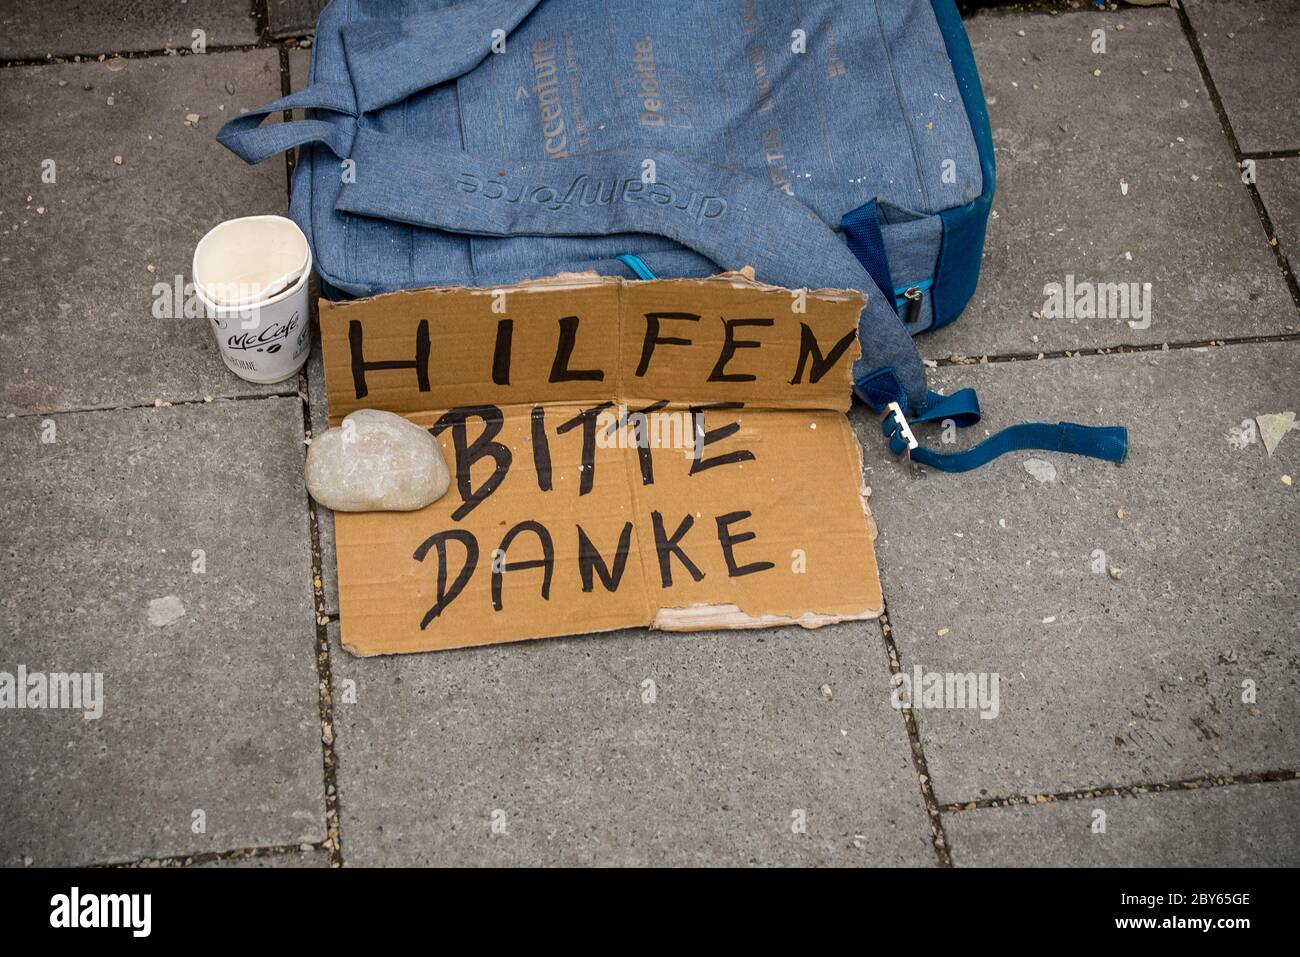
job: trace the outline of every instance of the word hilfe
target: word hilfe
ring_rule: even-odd
[[[416,329],[414,357],[410,360],[392,359],[369,361],[365,358],[363,325],[359,320],[348,321],[350,364],[355,396],[358,400],[368,395],[367,372],[409,369],[416,373],[419,392],[430,392],[431,343],[428,320],[421,320]],[[730,368],[740,350],[759,350],[764,344],[760,338],[748,338],[738,330],[774,327],[776,320],[770,317],[718,318],[722,325],[723,337],[716,360],[706,382],[755,382],[756,374]],[[825,353],[809,324],[800,321],[800,337],[791,368],[790,385],[803,385],[806,370],[808,384],[816,384],[842,359],[857,336],[856,329],[846,333]],[[659,346],[690,347],[695,343],[681,334],[666,335],[665,328],[689,330],[690,326],[664,327],[666,322],[701,323],[702,316],[687,312],[645,312],[645,327],[634,377],[645,377]],[[571,369],[581,318],[572,314],[558,319],[556,348],[548,379],[549,383],[580,381],[604,382],[606,374],[604,369]],[[491,381],[498,386],[510,385],[514,328],[513,319],[498,319],[490,365]]]

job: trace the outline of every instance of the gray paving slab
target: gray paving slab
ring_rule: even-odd
[[[250,168],[214,141],[215,133],[226,117],[279,95],[279,57],[275,50],[10,68],[0,73],[0,170],[0,286],[0,412],[50,412],[268,392],[279,387],[253,386],[226,372],[205,319],[184,317],[184,300],[161,291],[188,282],[193,248],[208,229],[226,218],[286,210],[285,167],[278,159]],[[200,116],[197,127],[186,124],[190,113]]]
[[[955,866],[1021,867],[1296,867],[1300,862],[1300,782],[1285,781],[1056,802],[1041,805],[978,809],[943,816]]]
[[[1300,9],[1294,0],[1184,0],[1187,12],[1241,149],[1245,152],[1300,149],[1300,33]]]
[[[249,0],[186,0],[182,3],[154,3],[137,0],[7,0],[0,12],[0,59],[23,60],[119,52],[161,51],[167,48],[189,50],[196,41],[194,30],[201,30],[203,44],[208,47],[254,43],[258,38]]]
[[[798,629],[693,635],[633,631],[419,655],[357,659],[340,650],[335,630],[333,667],[341,825],[347,864],[581,864],[614,865],[722,864],[933,865],[937,862],[902,720],[888,703],[887,658],[876,623],[852,623],[811,631]],[[807,832],[793,831],[801,811]],[[833,698],[822,697],[821,685],[830,684]]]
[[[975,472],[952,476],[887,460],[875,420],[854,412],[864,445],[886,601],[906,672],[998,674],[1000,705],[996,718],[985,719],[972,709],[920,710],[916,720],[940,803],[1300,767],[1300,657],[1295,642],[1300,586],[1294,548],[1300,532],[1294,480],[1300,477],[1300,432],[1285,437],[1271,458],[1241,425],[1248,417],[1300,409],[1300,343],[1286,342],[950,367],[932,370],[936,388],[978,387],[987,418],[964,443],[1019,420],[1128,425],[1131,455],[1123,466],[1053,453],[1012,453]],[[940,438],[922,428],[922,441],[937,446]],[[1251,681],[1256,702],[1242,700]]]
[[[1151,8],[1064,14],[980,14],[967,21],[989,103],[999,174],[979,289],[958,323],[919,341],[926,356],[1026,354],[1139,343],[1190,342],[1291,331],[1297,327],[1296,313],[1175,11]],[[1083,283],[1135,283],[1140,298],[1149,282],[1151,307],[1149,321],[1140,310],[1109,310],[1104,318],[1034,318],[1049,300],[1049,285],[1072,282],[1078,297]],[[1106,30],[1106,54],[1092,53],[1094,29]]]
[[[310,33],[314,30],[317,19],[327,0],[267,0],[268,22],[271,35],[277,37],[296,36]]]
[[[6,503],[0,534],[0,672],[102,674],[102,717],[87,721],[81,710],[0,709],[0,748],[8,771],[0,779],[0,864],[86,864],[323,841],[326,836],[306,502],[302,484],[302,417],[298,399],[270,399],[0,419],[0,491]],[[203,812],[203,830],[197,833],[195,811]]]
[[[1282,159],[1258,161],[1256,168],[1258,190],[1264,203],[1282,251],[1289,261],[1293,274],[1300,263],[1300,158],[1287,158]]]

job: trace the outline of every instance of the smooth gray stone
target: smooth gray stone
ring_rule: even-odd
[[[1185,7],[1241,149],[1246,153],[1300,149],[1300,15],[1295,0],[1184,0]]]
[[[15,60],[121,52],[161,51],[168,47],[189,52],[192,48],[194,30],[203,29],[207,48],[257,42],[257,27],[247,0],[188,0],[184,3],[142,2],[138,0],[6,0],[0,12],[0,58]]]
[[[0,197],[0,329],[0,414],[77,410],[294,390],[246,383],[224,368],[208,321],[198,318],[155,318],[155,287],[188,283],[194,247],[207,230],[223,220],[257,213],[282,213],[287,208],[284,164],[273,160],[250,168],[214,140],[218,125],[242,106],[255,106],[279,95],[279,60],[275,50],[8,68],[0,85],[0,168],[5,173]],[[47,159],[54,163],[55,183],[41,182]],[[201,115],[198,127],[185,125],[189,112]],[[175,313],[171,296],[161,299]]]
[[[938,863],[902,718],[889,704],[888,660],[877,624],[855,621],[810,631],[797,628],[708,634],[665,634],[636,630],[433,653],[359,659],[340,651],[337,625],[331,627],[340,810],[345,862],[358,865],[745,864],[903,865],[932,866]],[[792,813],[805,811],[806,833],[794,834]],[[646,703],[647,680],[654,681],[655,703]],[[818,691],[824,683],[833,686],[830,701]],[[493,834],[494,812],[506,831]]]
[[[360,409],[346,416],[339,426],[314,436],[307,451],[305,473],[307,490],[318,504],[337,511],[411,511],[421,509],[440,498],[450,486],[450,472],[437,440],[427,431],[396,414],[380,410]]]
[[[1300,858],[1300,781],[1241,784],[1126,796],[1056,801],[1038,805],[978,809],[943,815],[955,866],[1009,867],[1297,867]],[[1104,832],[1093,832],[1094,821],[1105,826]]]
[[[944,803],[1300,767],[1300,668],[1293,643],[1300,614],[1300,569],[1295,560],[1300,514],[1285,476],[1300,477],[1300,431],[1286,436],[1270,459],[1259,442],[1244,444],[1243,419],[1296,408],[1300,343],[1286,342],[932,369],[934,387],[979,389],[985,418],[953,450],[1018,421],[1127,425],[1130,430],[1130,456],[1123,466],[1039,450],[1009,454],[974,472],[952,475],[895,462],[884,450],[877,420],[855,408],[853,418],[863,445],[885,595],[904,670],[999,673],[1000,715],[989,721],[970,710],[919,710],[916,718],[938,799]],[[1057,480],[1040,483],[1021,466],[1030,457],[1052,461]],[[939,429],[920,425],[917,439],[941,450]],[[1256,704],[1241,701],[1247,678],[1256,684]]]
[[[1019,355],[1144,343],[1192,342],[1289,332],[1298,327],[1295,309],[1175,11],[1166,7],[1058,15],[982,13],[966,21],[989,102],[998,176],[979,289],[954,325],[917,340],[926,357]],[[1044,308],[1048,283],[1065,283],[1068,275],[1091,283],[1151,283],[1149,328],[1131,328],[1126,318],[1034,319]],[[1091,53],[1093,29],[1106,29],[1107,53]]]
[[[321,742],[306,504],[302,486],[302,413],[298,399],[270,399],[0,420],[0,492],[7,503],[0,524],[0,671],[102,672],[104,713],[95,721],[68,710],[0,710],[0,749],[6,769],[0,780],[0,865],[82,865],[325,840]],[[149,606],[161,598],[184,613],[166,625],[150,623]],[[206,813],[206,833],[191,829],[195,809]]]

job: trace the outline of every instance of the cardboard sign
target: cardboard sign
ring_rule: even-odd
[[[586,276],[562,277],[505,289],[435,288],[321,306],[321,330],[331,426],[358,408],[380,408],[401,414],[438,437],[454,477],[445,497],[420,511],[336,514],[342,644],[357,655],[414,652],[643,626],[682,631],[796,624],[808,626],[879,616],[882,602],[873,546],[875,531],[863,492],[860,448],[846,418],[862,295],[852,291],[791,292],[733,274],[712,279],[635,282]]]

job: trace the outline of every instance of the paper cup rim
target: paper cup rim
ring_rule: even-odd
[[[211,312],[222,315],[249,311],[275,305],[293,296],[301,290],[310,276],[312,261],[309,249],[307,264],[298,278],[293,284],[272,297],[264,300],[252,300],[229,304],[218,304],[210,298],[195,278],[194,284],[195,292],[204,306]]]
[[[208,230],[196,245],[191,264],[191,275],[195,289],[205,304],[220,309],[235,309],[263,305],[278,301],[286,294],[291,293],[311,271],[313,263],[311,245],[302,229],[293,219],[277,214],[257,214],[222,221]],[[298,279],[273,297],[262,299],[252,297],[219,304],[205,290],[199,274],[199,253],[207,242],[224,229],[240,223],[267,220],[289,223],[302,240],[304,252],[303,260],[296,269],[300,274]]]

